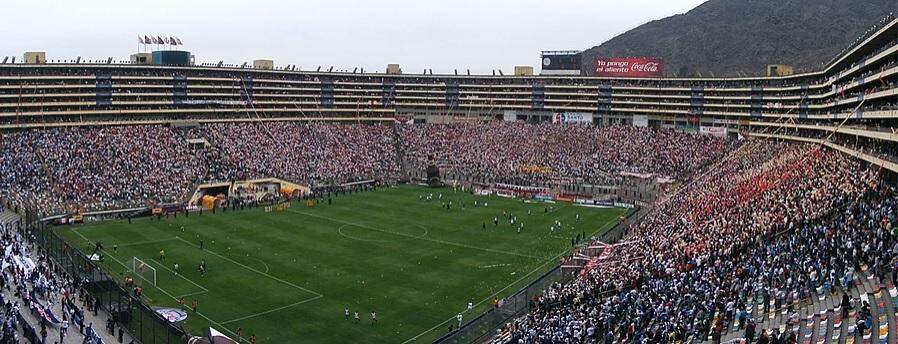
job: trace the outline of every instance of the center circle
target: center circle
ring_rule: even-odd
[[[392,231],[374,228],[365,227],[351,224],[344,224],[337,228],[337,233],[346,238],[360,241],[371,242],[379,242],[383,243],[390,242],[396,242],[423,238],[429,234],[429,230],[425,227],[420,225],[415,225],[413,226],[419,228],[418,233],[411,233],[413,234]],[[368,237],[384,236],[395,237],[392,239],[380,239],[370,238]],[[367,233],[361,236],[359,233]]]

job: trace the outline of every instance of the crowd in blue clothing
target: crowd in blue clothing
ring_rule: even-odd
[[[570,283],[557,283],[533,300],[532,312],[506,325],[512,343],[585,343],[701,341],[708,337],[719,340],[723,331],[735,323],[742,330],[753,331],[756,326],[746,315],[749,308],[762,303],[766,310],[792,307],[796,301],[850,287],[857,271],[864,269],[882,279],[894,278],[898,243],[892,233],[898,199],[894,185],[886,185],[879,177],[878,172],[838,153],[810,145],[786,144],[763,141],[746,144],[659,206],[643,221],[632,228],[622,241],[634,244],[605,248],[610,252],[596,257],[600,262]],[[779,333],[757,333],[765,342],[786,343],[789,336]],[[849,301],[853,307],[862,308],[863,304]]]

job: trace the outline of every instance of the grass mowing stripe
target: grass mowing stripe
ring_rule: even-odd
[[[120,248],[123,247],[137,246],[144,245],[160,243],[178,240],[175,238],[166,238],[168,239],[152,240],[137,242],[122,244],[117,244],[116,246]]]
[[[211,254],[254,272],[287,285],[306,292],[311,293],[317,296],[323,296],[323,294],[317,292],[297,285],[295,284],[255,269],[240,263],[232,259],[219,254],[215,252],[210,250],[204,249],[203,251]],[[193,247],[192,243],[179,237],[175,237],[181,241]]]
[[[155,255],[164,248],[168,270],[177,261],[181,266],[180,274],[210,291],[206,292],[160,268],[162,291],[148,285],[144,295],[153,307],[179,307],[192,315],[180,325],[196,335],[211,326],[231,336],[241,327],[245,335],[255,334],[258,344],[311,342],[318,343],[400,343],[412,337],[416,343],[430,342],[446,332],[434,324],[448,325],[460,311],[468,321],[489,308],[492,297],[506,297],[553,267],[556,255],[570,250],[570,241],[550,235],[574,237],[583,230],[599,232],[622,213],[621,209],[589,209],[558,204],[547,214],[545,205],[443,190],[443,202],[453,201],[451,209],[423,198],[438,190],[401,186],[336,196],[333,201],[308,205],[292,202],[292,210],[319,215],[315,217],[291,211],[265,212],[261,207],[186,216],[103,221],[86,225],[59,227],[55,230],[73,246],[89,253],[94,249],[87,237],[105,243],[112,252],[113,243],[129,246],[118,249],[115,257],[125,262],[133,256],[144,257],[155,268],[161,260]],[[101,267],[121,278],[123,265],[131,269],[131,261],[123,264],[109,258]],[[215,268],[203,279],[197,270],[182,268],[199,264],[204,258]],[[202,306],[199,314],[177,303],[177,298],[188,296]],[[527,228],[520,233],[503,217],[503,213],[515,215]],[[363,315],[360,324],[343,316],[344,306]],[[556,220],[565,223],[565,229],[549,233]],[[314,291],[324,291],[324,297],[297,289],[296,284]],[[366,315],[376,311],[379,321],[375,324]],[[468,302],[478,305],[470,312],[464,313]],[[495,226],[491,223],[494,216],[504,220]],[[178,235],[176,241],[154,242]],[[201,240],[211,252],[198,249]],[[472,207],[473,201],[490,206]],[[363,224],[365,229],[344,223]]]
[[[521,282],[536,272],[545,268],[547,264],[555,261],[567,252],[559,253],[556,257],[547,260],[537,267],[525,275],[501,289],[481,300],[474,305],[476,307],[488,301],[497,296],[502,292]],[[451,321],[457,318],[454,316],[421,333],[403,342],[403,344],[411,342]]]
[[[316,300],[323,297],[323,295],[320,295],[288,305],[272,309],[262,312],[234,319],[221,322],[221,324],[226,324],[256,317],[268,314],[285,309]]]
[[[537,271],[541,270],[549,263],[557,260],[568,252],[562,252],[552,259],[548,260],[527,274],[510,284],[475,304],[475,307],[478,306],[496,296],[500,293],[519,283]],[[456,317],[450,317],[450,318],[419,334],[401,343],[404,344],[414,341],[424,335],[442,326],[451,321],[456,319]],[[609,224],[616,224],[615,218],[612,218],[599,228],[594,234],[601,232],[608,229]]]
[[[170,269],[162,263],[156,260],[151,258],[149,260],[157,264],[162,268],[170,272],[174,275],[179,277],[196,286],[203,290],[204,292],[208,292],[208,289],[179,274]]]
[[[427,238],[423,236],[415,236],[402,233],[394,232],[376,228],[360,224],[329,218],[314,214],[293,210],[289,210],[292,212],[308,216],[325,219],[333,222],[372,230],[385,233],[406,237],[413,239],[422,240],[443,244],[466,248],[501,254],[511,255],[535,259],[541,260],[546,258],[530,255],[517,253],[491,249],[447,241],[443,240]]]

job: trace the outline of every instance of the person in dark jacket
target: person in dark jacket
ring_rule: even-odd
[[[750,319],[747,324],[745,329],[745,333],[746,343],[752,343],[754,339],[755,333],[755,327],[756,327],[754,319]]]

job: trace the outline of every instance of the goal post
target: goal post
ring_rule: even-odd
[[[156,269],[150,265],[140,259],[136,257],[132,257],[132,270],[135,275],[140,278],[148,282],[154,286],[156,286]]]

